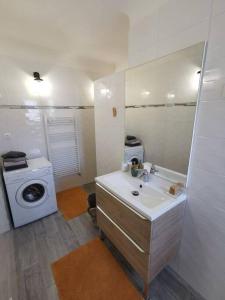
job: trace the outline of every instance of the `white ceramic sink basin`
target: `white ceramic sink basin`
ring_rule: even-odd
[[[137,201],[145,206],[149,208],[153,208],[159,205],[163,202],[166,201],[168,196],[166,196],[163,194],[153,189],[154,188],[144,186],[144,188],[139,190],[139,196],[137,196]]]
[[[120,172],[122,171],[117,171],[112,173],[98,177],[96,179],[96,183],[130,206],[135,209],[148,218],[152,220],[158,217],[162,214],[186,199],[185,193],[176,198],[172,197],[168,193],[169,188],[172,183],[170,181],[160,178],[156,176],[152,175],[149,183],[144,183],[141,179],[132,177],[130,173]],[[132,195],[135,190],[139,195]]]

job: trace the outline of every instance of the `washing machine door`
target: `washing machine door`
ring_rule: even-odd
[[[16,199],[17,203],[21,206],[25,208],[31,208],[35,206],[41,205],[44,201],[46,201],[48,194],[47,184],[45,181],[41,180],[31,180],[20,186],[21,187],[17,190]]]

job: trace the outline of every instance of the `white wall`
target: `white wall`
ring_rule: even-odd
[[[141,108],[130,108],[126,109],[125,120],[126,118],[126,134],[133,135],[139,138],[143,143],[145,153],[144,157],[144,161],[150,161],[166,168],[174,170],[183,174],[187,174],[192,137],[193,127],[195,115],[195,106],[186,107],[178,106],[173,107]]]
[[[124,72],[120,72],[107,77],[95,81],[95,124],[96,146],[97,175],[102,175],[120,169],[123,158],[124,133],[125,109],[125,81]],[[117,116],[113,118],[112,111],[113,106],[117,108]],[[109,91],[105,96],[102,93],[104,89],[108,89]]]
[[[59,66],[57,64],[37,61],[33,61],[0,55],[0,104],[27,105],[93,105],[93,83],[91,78],[86,73],[67,67]],[[36,71],[39,72],[42,78],[44,79],[43,84],[46,91],[42,97],[33,94],[32,85],[34,82],[32,73]]]
[[[153,14],[146,17],[131,25],[129,44],[129,61],[131,66],[141,63],[191,45],[203,40],[209,40],[209,46],[206,61],[206,67],[195,131],[195,135],[189,173],[188,196],[188,203],[185,217],[183,238],[179,255],[173,263],[173,268],[197,291],[209,300],[220,300],[225,299],[224,293],[225,271],[225,163],[224,149],[225,145],[225,95],[224,91],[225,81],[225,0],[220,0],[170,0]]]
[[[94,106],[93,95],[93,82],[89,76],[85,73],[68,67],[59,66],[48,63],[26,60],[4,56],[0,56],[0,155],[10,150],[18,150],[26,152],[29,158],[41,156],[47,157],[47,148],[44,127],[44,115],[51,111],[52,114],[64,114],[69,112],[75,114],[80,128],[81,176],[75,175],[62,178],[56,182],[56,186],[57,190],[61,190],[93,181],[96,174],[95,142],[94,121],[94,109],[90,108],[82,110],[78,110],[72,109],[68,110],[60,109],[15,109],[3,108],[2,105],[15,105],[68,106],[77,106],[81,105]],[[34,71],[38,71],[44,80],[45,89],[43,96],[33,94],[32,85],[34,81],[32,75]],[[0,196],[0,219],[4,217],[3,200]]]
[[[209,37],[209,44],[206,62],[205,73],[203,80],[203,87],[201,95],[194,142],[193,147],[193,155],[191,160],[190,179],[188,190],[188,207],[184,224],[185,228],[180,257],[180,264],[179,273],[188,280],[191,285],[197,289],[204,295],[206,299],[224,299],[225,257],[225,158],[224,152],[225,144],[225,96],[224,92],[225,80],[225,34],[223,29],[225,26],[225,5],[224,1],[214,1],[213,14]]]
[[[126,105],[135,105],[156,104],[192,102],[196,102],[198,90],[199,76],[198,71],[201,70],[204,47],[204,42],[198,43],[193,46],[174,52],[165,56],[129,69],[126,73]]]
[[[93,181],[96,174],[95,153],[95,143],[94,120],[94,109],[77,110],[73,109],[66,110],[62,109],[47,109],[43,110],[39,109],[5,109],[0,109],[0,155],[11,150],[18,150],[23,151],[27,154],[27,158],[31,158],[43,156],[48,158],[44,122],[44,117],[50,113],[53,116],[59,116],[72,115],[76,118],[80,134],[79,137],[80,144],[81,176],[76,175],[63,177],[57,180],[56,181],[56,189],[58,191],[77,186]]]
[[[196,73],[201,70],[204,48],[204,43],[198,43],[198,44],[184,49],[142,65],[129,69],[126,73],[126,105],[132,105],[169,104],[169,107],[143,107],[135,108],[131,107],[126,109],[126,134],[134,135],[142,140],[145,152],[145,161],[150,161],[167,168],[172,169],[183,174],[187,174],[195,114],[196,106],[173,106],[172,103],[196,103],[198,94],[198,87],[200,74]]]
[[[192,0],[168,0],[165,4],[152,15],[147,15],[147,11],[145,17],[131,24],[129,36],[129,47],[128,51],[129,59],[129,66],[131,67],[168,54],[207,39],[209,28],[209,21],[211,10],[211,0],[200,0],[196,1]]]
[[[82,105],[93,106],[93,82],[88,75],[80,71],[77,71],[72,68],[59,66],[48,63],[33,62],[4,56],[0,56],[0,105],[20,105],[63,106]],[[80,128],[81,168],[82,175],[63,178],[57,182],[57,191],[92,181],[94,178],[96,170],[95,161],[95,144],[94,121],[94,108],[82,110],[46,109],[10,109],[1,107],[0,112],[0,154],[13,149],[26,152],[29,158],[36,157],[42,155],[47,157],[47,149],[44,125],[44,115],[50,113],[63,115],[69,112],[75,114]],[[32,85],[34,81],[32,76],[33,71],[39,71],[47,90],[42,96],[33,94]]]

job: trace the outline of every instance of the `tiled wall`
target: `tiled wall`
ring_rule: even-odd
[[[25,105],[93,105],[93,82],[87,74],[83,72],[75,70],[72,68],[55,65],[51,63],[25,60],[0,55],[0,105],[4,104]],[[44,87],[44,95],[41,97],[33,93],[33,72],[38,71],[44,80],[42,83]]]
[[[189,156],[192,138],[192,133],[196,107],[194,106],[187,107],[181,106],[170,107],[130,108],[126,109],[125,121],[126,125],[126,134],[134,135],[141,139],[143,143],[145,151],[145,161],[150,161],[156,164],[176,171],[185,174],[187,174],[189,160]]]
[[[130,65],[135,65],[169,53],[203,40],[208,40],[208,52],[206,58],[206,64],[195,131],[195,135],[189,173],[188,194],[188,201],[185,218],[183,238],[179,255],[171,266],[197,291],[209,300],[225,300],[224,288],[225,280],[225,171],[225,54],[225,0],[219,0],[170,0],[153,15],[144,18],[131,26],[129,45],[129,59]]]
[[[203,42],[174,53],[130,69],[126,73],[126,106],[139,105],[148,105],[148,107],[130,107],[126,109],[126,134],[134,135],[142,140],[145,152],[145,161],[149,161],[166,168],[172,169],[183,174],[187,174],[192,137],[198,91],[198,87],[200,75],[197,71],[201,70],[205,43]],[[185,103],[194,106],[177,106],[173,104],[183,104]],[[150,105],[160,105],[159,107],[155,106],[151,107]]]
[[[133,66],[165,55],[207,39],[208,35],[210,12],[211,14],[211,0],[197,0],[199,1],[191,0],[168,0],[162,7],[153,14],[145,17],[136,22],[131,25],[129,39],[129,65]]]
[[[68,110],[60,109],[0,109],[0,135],[1,139],[0,150],[0,155],[13,149],[14,150],[24,151],[27,155],[28,158],[31,158],[43,156],[48,158],[44,121],[44,117],[50,112],[52,116],[62,116],[71,115],[75,116],[79,130],[81,170],[81,176],[76,175],[63,177],[56,181],[56,189],[59,191],[93,181],[96,174],[95,153],[95,143],[94,120],[94,108],[81,110],[71,109]],[[94,124],[91,127],[90,124]]]
[[[123,156],[124,133],[125,95],[125,79],[124,72],[118,72],[111,76],[105,77],[96,81],[95,82],[95,124],[96,146],[96,152],[97,174],[100,175],[108,173],[120,169]],[[113,118],[112,111],[113,106],[117,111],[117,116]]]
[[[49,110],[54,114],[58,111],[62,116],[68,112],[62,108],[54,111],[54,107],[49,109],[16,109],[2,108],[2,105],[21,105],[56,106],[60,107],[65,106],[92,106],[92,108],[81,110],[70,109],[68,110],[77,116],[80,129],[81,165],[82,176],[63,179],[56,184],[58,190],[92,181],[95,175],[95,145],[93,97],[93,81],[83,72],[77,71],[71,68],[54,65],[47,63],[34,62],[21,60],[15,58],[0,56],[0,155],[10,150],[17,150],[24,151],[30,158],[42,155],[47,157],[47,149],[45,132],[44,127],[44,116]],[[41,77],[45,80],[41,83],[49,85],[49,93],[41,96],[33,94],[30,84],[34,83],[32,72],[39,70]]]
[[[47,147],[43,120],[46,113],[50,110],[53,115],[56,111],[63,115],[68,112],[76,114],[80,131],[80,142],[81,176],[75,175],[62,178],[56,182],[57,191],[93,181],[96,174],[94,116],[94,108],[82,109],[71,109],[67,110],[61,109],[17,109],[3,108],[2,105],[24,105],[53,106],[93,106],[93,81],[84,73],[70,68],[44,63],[19,60],[15,58],[0,56],[0,155],[10,150],[18,150],[26,152],[29,158],[43,156],[47,157]],[[43,96],[37,96],[32,93],[29,83],[34,83],[32,75],[33,71],[39,71],[41,76],[50,86],[50,93]],[[1,221],[5,218],[4,207],[4,202],[1,184],[0,187],[0,217]],[[3,228],[7,229],[4,221]]]
[[[222,5],[224,1],[214,1],[213,16],[210,29],[208,51],[206,61],[205,71],[197,121],[191,164],[188,194],[188,207],[185,222],[185,233],[181,249],[179,273],[185,278],[208,299],[224,299],[225,265],[225,159],[225,96],[224,92],[225,84],[225,34],[223,29],[225,26],[225,5]],[[190,247],[191,240],[193,247]]]

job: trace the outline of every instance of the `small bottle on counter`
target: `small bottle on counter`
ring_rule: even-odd
[[[131,168],[131,174],[133,177],[137,177],[138,175],[138,164],[136,164],[133,160]]]

